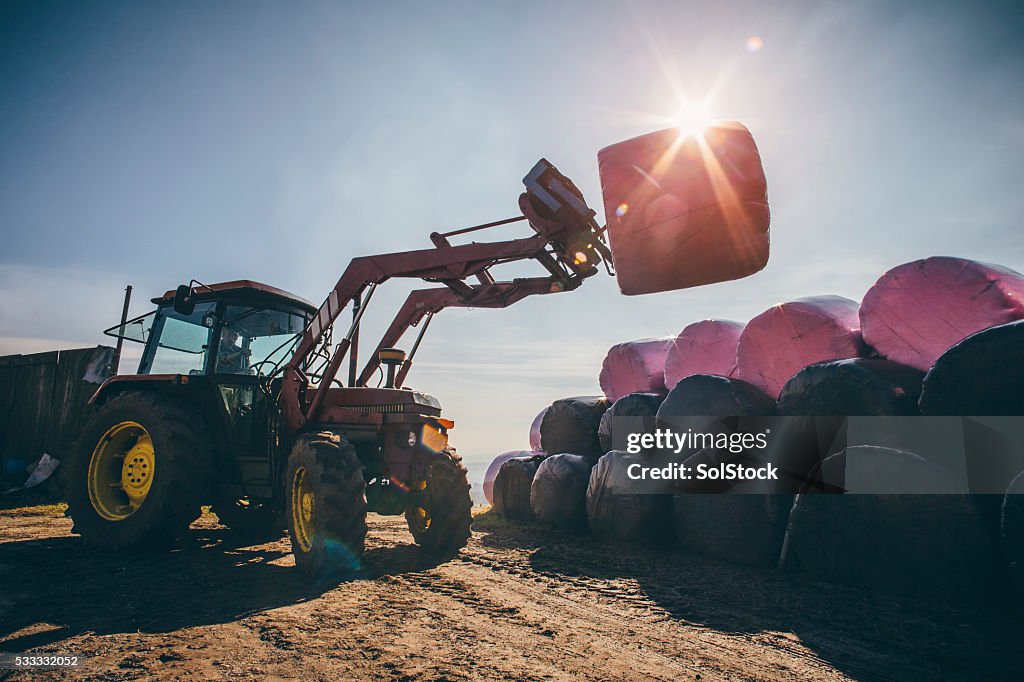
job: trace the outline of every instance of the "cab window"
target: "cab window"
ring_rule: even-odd
[[[153,324],[153,338],[155,342],[150,345],[140,367],[140,374],[198,374],[205,373],[207,353],[211,339],[213,322],[213,303],[197,304],[191,315],[181,315],[168,306],[160,309]]]
[[[235,305],[229,305],[226,309],[218,341],[214,373],[242,374],[268,376],[289,358],[296,342],[305,328],[306,319],[302,315],[286,311]]]

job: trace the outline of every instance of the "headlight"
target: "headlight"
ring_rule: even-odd
[[[422,432],[422,444],[426,447],[435,452],[440,452],[446,448],[448,443],[448,438],[446,433],[439,428],[431,424],[424,424]]]

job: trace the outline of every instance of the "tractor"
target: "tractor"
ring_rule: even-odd
[[[448,439],[454,423],[443,417],[438,400],[403,385],[432,316],[447,307],[503,308],[528,296],[573,290],[612,258],[601,231],[578,188],[543,158],[524,179],[526,190],[518,200],[523,216],[431,236],[434,248],[353,259],[320,307],[283,290],[248,280],[205,285],[194,280],[154,299],[156,310],[106,330],[109,335],[145,344],[137,374],[111,376],[90,399],[95,411],[81,431],[69,469],[68,511],[76,531],[91,545],[115,549],[166,542],[180,536],[207,503],[229,529],[254,537],[288,531],[297,567],[312,576],[354,570],[365,545],[367,511],[404,516],[415,542],[431,553],[452,554],[465,545],[472,531],[471,499],[467,471]],[[441,285],[412,291],[361,371],[357,371],[359,323],[378,285],[392,278],[414,278]],[[448,238],[521,220],[529,223],[533,235],[505,241],[453,245]],[[545,275],[498,282],[490,271],[494,266],[526,259],[540,263]],[[342,339],[334,339],[334,323],[351,302],[353,319]],[[420,328],[409,355],[393,346],[410,327]],[[346,356],[350,362],[347,386],[337,378]],[[377,388],[368,385],[380,373]]]
[[[607,226],[601,228],[579,189],[544,158],[525,176],[519,216],[430,236],[433,248],[354,258],[319,307],[274,287],[246,280],[206,285],[194,280],[154,299],[156,310],[106,330],[109,335],[145,344],[137,375],[112,375],[90,399],[95,411],[83,428],[68,466],[68,509],[76,532],[93,545],[115,549],[164,542],[180,536],[207,503],[230,529],[255,536],[288,531],[297,567],[314,577],[357,569],[364,546],[367,512],[405,516],[413,538],[425,551],[451,556],[471,537],[472,505],[466,469],[448,439],[454,423],[443,416],[437,399],[403,385],[433,315],[448,307],[504,308],[530,296],[572,291],[604,267],[627,295],[665,291],[744,277],[763,268],[768,258],[768,210],[765,178],[754,140],[743,125],[725,122],[693,137],[673,128],[622,142],[598,153]],[[361,370],[359,366],[359,324],[378,285],[395,278],[419,279],[436,286],[412,290]],[[452,238],[520,221],[530,225],[530,235],[501,241],[452,244]],[[533,276],[499,281],[491,270],[514,262],[533,262],[542,271]],[[335,339],[336,321],[351,303],[352,319],[345,335]],[[412,326],[419,329],[408,354],[394,346]],[[347,383],[337,378],[347,357]]]

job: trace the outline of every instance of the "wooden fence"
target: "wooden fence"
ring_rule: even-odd
[[[24,467],[45,453],[64,461],[88,411],[87,402],[102,380],[109,376],[113,349],[103,346],[0,357],[0,474],[16,477],[23,474]]]

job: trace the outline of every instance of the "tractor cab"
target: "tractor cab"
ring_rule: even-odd
[[[145,344],[137,375],[223,375],[269,377],[289,359],[296,342],[316,308],[310,302],[282,290],[249,280],[243,280],[210,285],[199,285],[183,296],[180,291],[170,291],[152,300],[159,307],[154,311],[107,330],[106,334]]]

